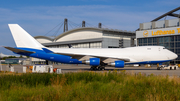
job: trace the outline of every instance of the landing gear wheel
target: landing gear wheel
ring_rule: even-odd
[[[102,66],[102,70],[105,70],[105,68],[106,67]]]
[[[96,66],[91,66],[90,70],[97,70]]]
[[[172,67],[170,67],[170,70],[172,70]]]
[[[160,67],[157,67],[157,70],[160,70]]]
[[[91,70],[93,70],[94,69],[92,65],[90,69]]]
[[[98,68],[99,71],[103,69],[102,68],[100,65]]]
[[[176,67],[174,67],[174,70],[176,70]]]
[[[99,66],[98,69],[99,71],[104,70],[105,70],[105,66]]]
[[[97,70],[97,68],[98,67],[94,66],[93,70]]]

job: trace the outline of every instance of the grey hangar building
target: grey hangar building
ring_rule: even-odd
[[[119,48],[130,47],[134,46],[135,32],[126,31],[109,29],[88,27],[80,27],[82,28],[78,28],[67,31],[54,38],[53,39],[45,36],[39,36],[33,37],[42,44],[47,47],[60,48],[69,48],[69,44],[70,45],[74,48]]]

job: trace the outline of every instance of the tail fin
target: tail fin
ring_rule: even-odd
[[[8,24],[13,37],[17,47],[30,48],[41,49],[45,46],[42,45],[30,35],[22,28],[17,24]]]

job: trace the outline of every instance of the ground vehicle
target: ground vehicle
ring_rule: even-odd
[[[53,66],[51,65],[34,65],[32,69],[32,72],[34,73],[38,72],[36,73],[53,73]]]
[[[179,65],[159,65],[161,66],[157,67],[157,70],[168,69],[172,70],[173,69],[174,70],[179,69],[178,66]]]
[[[28,73],[26,72],[35,73],[53,73],[53,66],[51,65],[33,65],[31,66],[23,66],[23,73]]]

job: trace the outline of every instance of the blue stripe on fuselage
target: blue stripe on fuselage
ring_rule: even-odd
[[[51,61],[64,63],[73,64],[80,64],[83,62],[81,61],[76,60],[78,59],[73,59],[69,56],[62,55],[58,54],[50,53],[46,53],[45,51],[36,49],[24,48],[16,48],[19,49],[29,51],[34,52],[36,53],[30,53],[32,54],[26,53],[19,53],[19,54],[32,57],[43,59]]]

